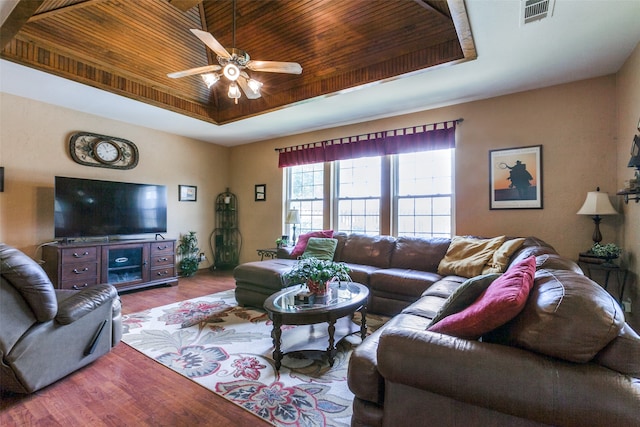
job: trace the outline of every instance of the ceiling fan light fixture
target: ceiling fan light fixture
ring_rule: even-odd
[[[229,63],[224,66],[223,73],[226,78],[234,82],[237,80],[240,75],[240,71],[239,67],[232,63]]]
[[[235,103],[238,104],[238,100],[241,96],[241,94],[240,89],[235,81],[229,85],[228,94],[229,98],[235,99]]]
[[[260,90],[263,85],[263,83],[253,79],[249,79],[247,82],[248,87],[257,95],[260,93]]]
[[[201,76],[204,82],[208,88],[210,88],[216,83],[219,81],[220,77],[218,74],[214,73],[209,73],[201,75]]]

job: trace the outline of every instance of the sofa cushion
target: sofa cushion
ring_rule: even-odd
[[[582,270],[577,263],[567,258],[565,258],[557,254],[545,254],[536,256],[536,263],[537,269],[558,270],[568,270],[573,271],[580,274],[584,274]]]
[[[275,292],[279,290],[283,287],[283,281],[281,276],[292,269],[296,264],[298,260],[290,259],[269,259],[271,260],[248,262],[240,265],[234,268],[233,276],[237,283],[240,282],[244,284],[254,284],[262,288]]]
[[[395,245],[395,239],[390,236],[376,236],[360,234],[352,234],[348,236],[342,249],[340,261],[353,264],[367,265],[379,268],[388,268],[390,264],[391,255]]]
[[[390,319],[385,325],[374,332],[370,335],[359,345],[354,349],[349,359],[349,364],[347,373],[348,381],[348,385],[352,393],[358,398],[381,405],[384,403],[384,390],[385,384],[384,379],[378,371],[377,354],[379,339],[384,330],[390,327],[401,327],[406,329],[419,331],[424,329],[429,320],[421,317],[401,314]]]
[[[423,296],[430,295],[443,297],[445,299],[447,298],[459,287],[468,279],[460,276],[447,276],[442,278],[426,290],[422,295]]]
[[[624,315],[619,305],[609,293],[587,277],[572,271],[543,269],[536,272],[534,285],[525,307],[519,315],[503,327],[483,337],[487,341],[517,346],[543,354],[574,362],[584,363],[589,361],[618,335],[624,324]]]
[[[521,247],[525,240],[525,238],[516,238],[507,240],[494,252],[492,257],[488,263],[484,267],[482,272],[483,274],[496,273],[501,273],[506,270],[510,257]]]
[[[405,299],[411,301],[417,300],[425,290],[432,286],[436,282],[441,279],[441,275],[431,272],[407,269],[388,268],[386,269],[379,269],[372,272],[369,279],[369,287],[373,290],[387,293],[390,295],[396,294],[399,299]],[[404,298],[405,296],[410,298]]]
[[[626,322],[618,336],[611,341],[606,347],[595,355],[594,362],[616,371],[636,378],[640,378],[640,337]]]
[[[323,260],[331,261],[333,260],[337,244],[337,239],[328,238],[324,238],[310,237],[308,241],[307,245],[302,255],[303,258],[308,257],[312,257],[317,258]]]
[[[440,262],[438,268],[438,274],[445,276],[448,275],[456,275],[470,278],[481,274],[484,267],[491,258],[496,250],[501,247],[506,238],[505,236],[501,236],[490,239],[481,239],[470,237],[454,236],[444,258]]]
[[[2,275],[22,296],[27,302],[32,311],[39,322],[44,322],[54,318],[58,310],[58,306],[56,296],[53,285],[44,271],[35,261],[20,251],[14,248],[4,244],[0,244],[0,271]]]
[[[457,313],[468,307],[479,298],[482,293],[488,288],[490,284],[501,275],[493,272],[489,274],[483,275],[468,279],[448,296],[443,305],[433,318],[431,326],[449,315]]]
[[[309,238],[313,237],[326,238],[333,238],[333,230],[323,230],[321,231],[315,231],[307,233],[300,235],[294,249],[291,253],[291,257],[295,259],[302,255],[306,248]]]
[[[373,272],[378,270],[378,268],[373,266],[357,264],[345,263],[350,270],[349,275],[352,281],[363,284],[369,286],[370,277]]]
[[[425,318],[429,320],[425,328],[433,322],[431,321],[442,308],[446,301],[446,297],[435,295],[425,295],[417,301],[403,309],[400,313],[409,314]]]
[[[531,257],[514,266],[508,271],[492,282],[486,289],[471,305],[456,313],[448,316],[430,326],[428,330],[468,339],[476,339],[488,332],[506,323],[518,314],[524,306],[532,286],[535,269],[535,258]]]
[[[424,271],[436,272],[439,264],[445,255],[449,246],[451,240],[448,238],[422,238],[405,236],[401,236],[397,238],[391,259],[390,268],[409,269]]]
[[[525,240],[521,247],[511,256],[509,263],[513,265],[531,256],[540,256],[546,254],[557,254],[554,248],[542,240],[532,236],[530,236],[525,238]]]

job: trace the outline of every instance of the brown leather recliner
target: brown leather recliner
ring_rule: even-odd
[[[31,393],[52,383],[88,364],[110,351],[121,339],[122,329],[119,298],[115,288],[107,284],[94,286],[78,291],[56,290],[41,267],[37,263],[20,251],[0,242],[0,390],[18,393]]]

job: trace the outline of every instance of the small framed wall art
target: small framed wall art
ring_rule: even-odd
[[[179,185],[179,201],[191,201],[195,202],[197,199],[197,188],[196,186],[186,185]]]
[[[490,199],[490,209],[543,209],[542,184],[542,145],[524,147],[492,150],[489,151]]]
[[[255,185],[255,201],[266,201],[266,184],[257,184],[259,185]]]

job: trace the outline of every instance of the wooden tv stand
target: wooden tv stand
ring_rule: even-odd
[[[175,240],[117,240],[105,242],[58,243],[44,246],[43,251],[44,268],[55,287],[61,289],[79,289],[96,284],[107,283],[114,285],[119,291],[130,290],[164,284],[172,285],[178,282],[175,253]]]

